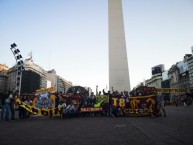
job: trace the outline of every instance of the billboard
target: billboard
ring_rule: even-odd
[[[40,80],[41,82],[41,76],[35,72],[28,70],[30,71],[23,71],[22,76],[21,91],[21,93],[26,93],[31,94],[36,91],[36,90],[40,88],[40,82],[41,84]]]
[[[162,74],[163,71],[164,73],[164,66],[165,65],[162,64],[152,67],[152,75]]]

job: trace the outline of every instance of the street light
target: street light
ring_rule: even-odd
[[[14,43],[12,44],[11,45],[11,49],[16,47],[18,46]]]
[[[22,75],[22,71],[24,71],[23,61],[22,58],[21,54],[19,54],[20,52],[20,50],[16,48],[17,46],[14,42],[12,45],[11,43],[11,48],[10,48],[15,58],[17,66],[17,70],[16,85],[16,90],[19,90],[19,96],[21,92],[21,87]]]

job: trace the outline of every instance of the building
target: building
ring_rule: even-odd
[[[62,92],[66,93],[69,88],[73,86],[72,82],[68,81],[63,78],[59,76],[57,76],[58,83],[57,84],[57,89],[58,91],[62,91]]]
[[[16,89],[16,85],[17,81],[16,83],[17,75],[17,66],[15,65],[9,69],[7,73],[8,75],[8,90],[10,91],[14,91]]]
[[[64,81],[63,78],[57,75],[56,78],[56,86],[57,92],[61,92],[65,93],[66,91],[66,86]]]
[[[51,82],[51,86],[57,88],[57,80],[56,71],[53,69],[49,71],[47,71],[47,79]]]
[[[154,75],[156,76],[152,76],[151,79],[146,80],[146,83],[145,81],[146,86],[150,87],[161,88],[162,76],[163,75]]]
[[[8,83],[8,77],[7,72],[9,68],[7,68],[9,67],[4,64],[0,64],[0,92],[1,92],[5,91],[3,90],[8,91],[7,85]]]
[[[190,81],[189,77],[188,62],[187,62],[191,56],[189,55],[185,55],[183,61],[180,61],[173,65],[172,66],[169,70],[168,72],[168,76],[170,83],[170,88],[185,89],[187,92],[190,91]],[[173,93],[175,94],[171,94],[171,101],[174,101],[178,95],[181,95],[181,93]]]
[[[57,75],[55,70],[53,69],[49,71],[46,71],[41,67],[33,62],[32,57],[28,58],[30,59],[25,59],[23,66],[25,70],[22,73],[21,90],[21,94],[30,94],[34,92],[39,89],[46,88],[47,88],[48,85],[49,87],[54,86],[58,92],[62,91],[63,92],[67,92],[68,88],[73,87],[72,82],[68,81],[61,77]],[[16,86],[17,72],[17,65],[14,65],[13,67],[8,70],[8,90],[15,90]],[[48,83],[50,84],[47,84]]]
[[[168,77],[170,85],[170,88],[179,88],[178,82],[179,80],[179,70],[176,64],[172,65],[170,69],[168,71]],[[179,94],[180,93],[171,93],[170,96],[170,102],[174,102],[174,101],[177,97]]]
[[[179,68],[179,88],[185,89],[188,93],[190,90],[190,83],[189,74],[188,63],[188,59],[193,56],[190,54],[186,54],[184,57],[183,61],[181,61],[177,63],[177,67]]]
[[[170,69],[168,71],[168,76],[170,83],[170,87],[173,88],[179,88],[178,81],[179,83],[179,69],[175,63],[174,65],[172,65]]]
[[[64,79],[63,80],[65,84],[65,92],[67,92],[67,91],[70,87],[74,87],[73,86],[72,82],[68,81]]]
[[[192,57],[193,53],[193,45],[191,48],[192,51],[192,55],[191,56],[187,58],[188,69],[189,73],[189,87],[192,92],[193,90],[193,55]]]
[[[113,86],[113,89],[119,91],[119,92],[126,91],[130,92],[130,83],[128,65],[127,55],[125,37],[124,26],[122,8],[122,1],[120,0],[109,0],[108,3],[109,8],[108,9],[109,17],[108,15],[109,23],[109,85],[110,91]]]
[[[8,67],[6,64],[0,64],[0,72],[7,72],[9,68]]]
[[[158,65],[157,65],[153,67],[152,68],[152,77],[149,79],[145,81],[146,86],[150,87],[161,88],[162,76],[162,74],[165,70],[164,65],[162,64]]]
[[[40,75],[40,88],[38,89],[45,88],[46,88],[47,84],[47,71],[46,71],[41,67],[33,62],[32,57],[28,59],[25,59],[24,64],[25,71],[29,71],[30,70]]]
[[[161,88],[170,88],[170,82],[168,76],[168,71],[164,71],[162,74],[162,77]],[[170,99],[170,93],[165,93],[163,94],[164,96],[164,100],[165,100],[169,101]]]
[[[32,58],[28,58],[30,59],[25,59],[24,64],[25,65],[23,65],[25,69],[22,73],[21,93],[32,93],[32,91],[36,91],[34,89],[38,88],[36,89],[46,88],[47,84],[47,72],[42,68],[38,65],[33,62]],[[17,67],[15,64],[13,67],[9,69],[8,74],[8,89],[11,90],[15,90],[16,86],[17,68]],[[33,78],[34,76],[34,80]]]
[[[47,72],[47,79],[51,82],[51,86],[56,88],[57,93],[58,92],[62,91],[60,92],[64,92],[66,93],[69,88],[73,86],[72,83],[72,82],[66,80],[60,76],[55,73],[57,72],[53,69]]]

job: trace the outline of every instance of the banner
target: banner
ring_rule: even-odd
[[[33,100],[32,106],[33,106],[39,109],[44,109],[42,108],[46,109],[50,108],[55,107],[55,98],[56,98],[54,94],[51,94],[47,92],[44,93],[36,95],[34,99]]]
[[[51,87],[49,88],[45,88],[37,90],[36,91],[35,93],[37,94],[41,94],[47,92],[55,92],[56,90],[56,88],[55,87]]]
[[[109,100],[109,95],[100,95],[96,96],[97,103],[98,101],[99,103],[102,99],[104,102],[108,102]]]
[[[94,107],[101,107],[102,103],[110,102],[109,101],[109,96],[107,95],[98,95],[100,96],[96,96],[96,104],[95,102]]]
[[[31,106],[26,104],[23,102],[18,98],[15,100],[16,104],[25,109],[34,115],[38,115],[51,116],[61,116],[61,114],[64,108],[63,107],[53,108],[44,108],[40,109],[35,107],[36,106]]]
[[[157,107],[156,96],[154,95],[147,95],[149,96],[145,96],[131,97],[129,98],[128,103],[127,100],[124,98],[112,98],[112,105],[114,105],[114,106],[122,108],[123,111],[125,112],[126,116],[143,116],[150,115],[150,113],[155,112],[157,111]],[[127,103],[130,105],[126,106]]]
[[[91,107],[87,107],[89,108],[81,108],[80,112],[98,112],[102,111],[102,108],[101,107],[97,108]]]
[[[165,93],[184,93],[187,91],[185,89],[171,88],[156,88],[157,93],[158,92]]]
[[[185,89],[179,88],[161,88],[149,87],[145,86],[141,86],[137,88],[135,92],[141,93],[141,94],[145,94],[148,93],[153,94],[157,92],[164,93],[184,93],[187,91]],[[134,95],[133,92],[134,94],[134,91],[131,91],[130,93]]]

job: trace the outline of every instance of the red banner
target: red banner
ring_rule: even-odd
[[[128,101],[124,98],[112,98],[112,104],[115,106],[122,108],[126,115],[129,116],[141,116],[150,115],[150,113],[155,112],[157,111],[157,107],[156,96],[154,95],[150,95],[146,96],[142,96],[134,97],[130,97]]]

